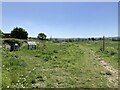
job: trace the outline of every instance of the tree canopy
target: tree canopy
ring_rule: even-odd
[[[11,37],[14,38],[23,39],[27,39],[28,37],[28,35],[27,31],[24,31],[26,30],[20,27],[18,27],[14,28],[11,32]]]
[[[39,33],[37,37],[39,40],[45,40],[47,36],[43,33]]]

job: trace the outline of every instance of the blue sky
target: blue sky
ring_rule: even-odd
[[[45,2],[3,2],[2,5],[2,28],[4,32],[9,32],[15,27],[21,27],[25,29],[28,32],[29,36],[35,37],[39,34],[37,33],[45,33],[48,37],[49,38],[52,34],[52,37],[61,38],[74,38],[81,37],[79,38],[88,37],[100,37],[104,35],[107,36],[118,36],[118,3],[116,2],[74,2],[76,3],[70,2]]]

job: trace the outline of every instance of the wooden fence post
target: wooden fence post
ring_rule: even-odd
[[[105,49],[105,37],[103,35],[103,52]]]

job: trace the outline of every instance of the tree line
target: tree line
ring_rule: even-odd
[[[90,41],[103,40],[103,38],[99,37],[101,38],[97,38],[91,37],[93,38],[70,38],[66,39],[65,37],[65,39],[51,38],[49,40],[54,42],[75,42],[86,41],[86,40]],[[20,27],[17,27],[13,28],[13,29],[10,34],[11,34],[11,38],[24,39],[28,39],[28,32],[24,29]],[[37,37],[37,39],[42,40],[47,40],[49,39],[46,39],[47,35],[43,33],[39,33]],[[114,41],[119,41],[120,39],[119,37],[113,37],[111,38],[104,38],[106,39]],[[0,37],[4,37],[4,32],[3,34],[2,30],[0,30]]]

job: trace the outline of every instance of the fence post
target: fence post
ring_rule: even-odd
[[[105,36],[103,36],[103,52],[105,49]]]

